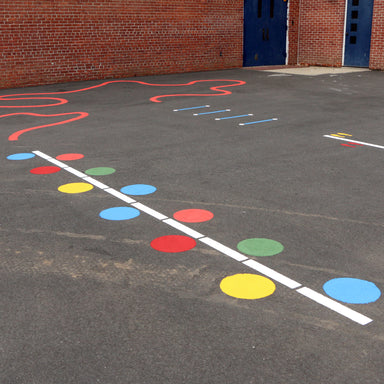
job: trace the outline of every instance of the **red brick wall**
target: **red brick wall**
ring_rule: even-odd
[[[0,88],[24,86],[80,80],[195,71],[229,68],[242,66],[243,8],[243,0],[9,0],[1,2],[0,13]]]
[[[375,0],[374,3],[373,15],[372,32],[371,39],[370,62],[370,69],[379,69],[384,70],[384,2],[381,0]]]
[[[345,0],[290,0],[290,5],[289,27],[288,31],[289,37],[289,47],[288,64],[338,66],[342,66],[345,9]],[[370,68],[384,70],[384,0],[375,0],[374,5],[372,31],[370,59]]]
[[[289,0],[288,7],[289,5],[288,20],[288,65],[296,65],[298,62],[298,43],[299,21],[299,0]]]
[[[298,41],[299,46],[298,51],[298,64],[336,66],[342,66],[345,7],[345,0],[301,0],[300,3]]]

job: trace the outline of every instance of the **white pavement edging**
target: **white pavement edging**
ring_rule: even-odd
[[[314,301],[340,314],[361,325],[366,325],[374,320],[353,310],[340,303],[325,296],[309,288],[303,286],[299,283],[260,263],[216,241],[173,219],[172,219],[153,209],[108,186],[69,166],[37,150],[31,152],[51,163],[56,165],[87,182],[121,200],[131,205],[137,209],[190,236],[200,241],[221,253],[276,281]]]
[[[271,69],[263,70],[263,72],[269,72],[282,74],[295,75],[309,76],[328,75],[336,75],[350,73],[367,72],[371,71],[367,68],[345,67],[332,67],[312,66],[306,67],[302,66],[304,67],[291,68]],[[257,69],[257,67],[254,68]]]

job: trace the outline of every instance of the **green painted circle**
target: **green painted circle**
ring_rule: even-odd
[[[277,241],[269,239],[261,238],[253,238],[247,239],[242,241],[238,243],[237,247],[239,251],[245,254],[253,256],[263,257],[268,256],[272,256],[282,252],[284,248],[282,244]]]
[[[114,168],[106,167],[95,167],[97,168],[92,168],[85,171],[85,173],[89,175],[96,176],[108,175],[114,173],[116,170]]]

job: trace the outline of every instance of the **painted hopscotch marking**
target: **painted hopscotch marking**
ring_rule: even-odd
[[[31,152],[49,162],[92,184],[96,187],[129,204],[141,211],[186,234],[225,255],[272,279],[310,299],[359,324],[366,325],[374,320],[349,308],[344,305],[317,292],[309,288],[305,287],[301,284],[278,272],[224,245],[165,215],[141,203],[137,202],[128,196],[96,180],[81,172],[76,170],[40,151],[36,150]]]
[[[188,110],[192,110],[196,109],[207,108],[211,106],[209,105],[205,105],[203,106],[199,106],[184,108],[174,109],[173,111],[175,112]]]
[[[206,115],[210,114],[221,113],[230,111],[230,109],[226,109],[224,110],[220,110],[214,111],[204,112],[192,114],[195,116]]]
[[[353,143],[357,145],[360,145],[373,147],[381,149],[384,149],[384,146],[374,144],[370,143],[364,142],[348,139],[342,137],[338,137],[331,135],[323,135],[323,137],[329,138],[337,140],[345,141],[349,143]]]
[[[224,120],[231,119],[240,118],[244,117],[253,116],[253,114],[242,114],[244,115],[231,116],[219,118],[215,118],[215,120]]]
[[[240,126],[242,126],[261,123],[267,122],[276,121],[279,119],[277,118],[270,118],[272,119],[267,119],[263,120],[250,122],[244,123],[239,123]]]

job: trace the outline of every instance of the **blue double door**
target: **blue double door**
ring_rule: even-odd
[[[344,66],[368,67],[369,65],[371,34],[373,7],[373,0],[348,0],[347,7],[346,30],[345,39]]]
[[[244,5],[244,66],[282,65],[286,63],[286,42],[287,20],[287,0],[245,0]]]

